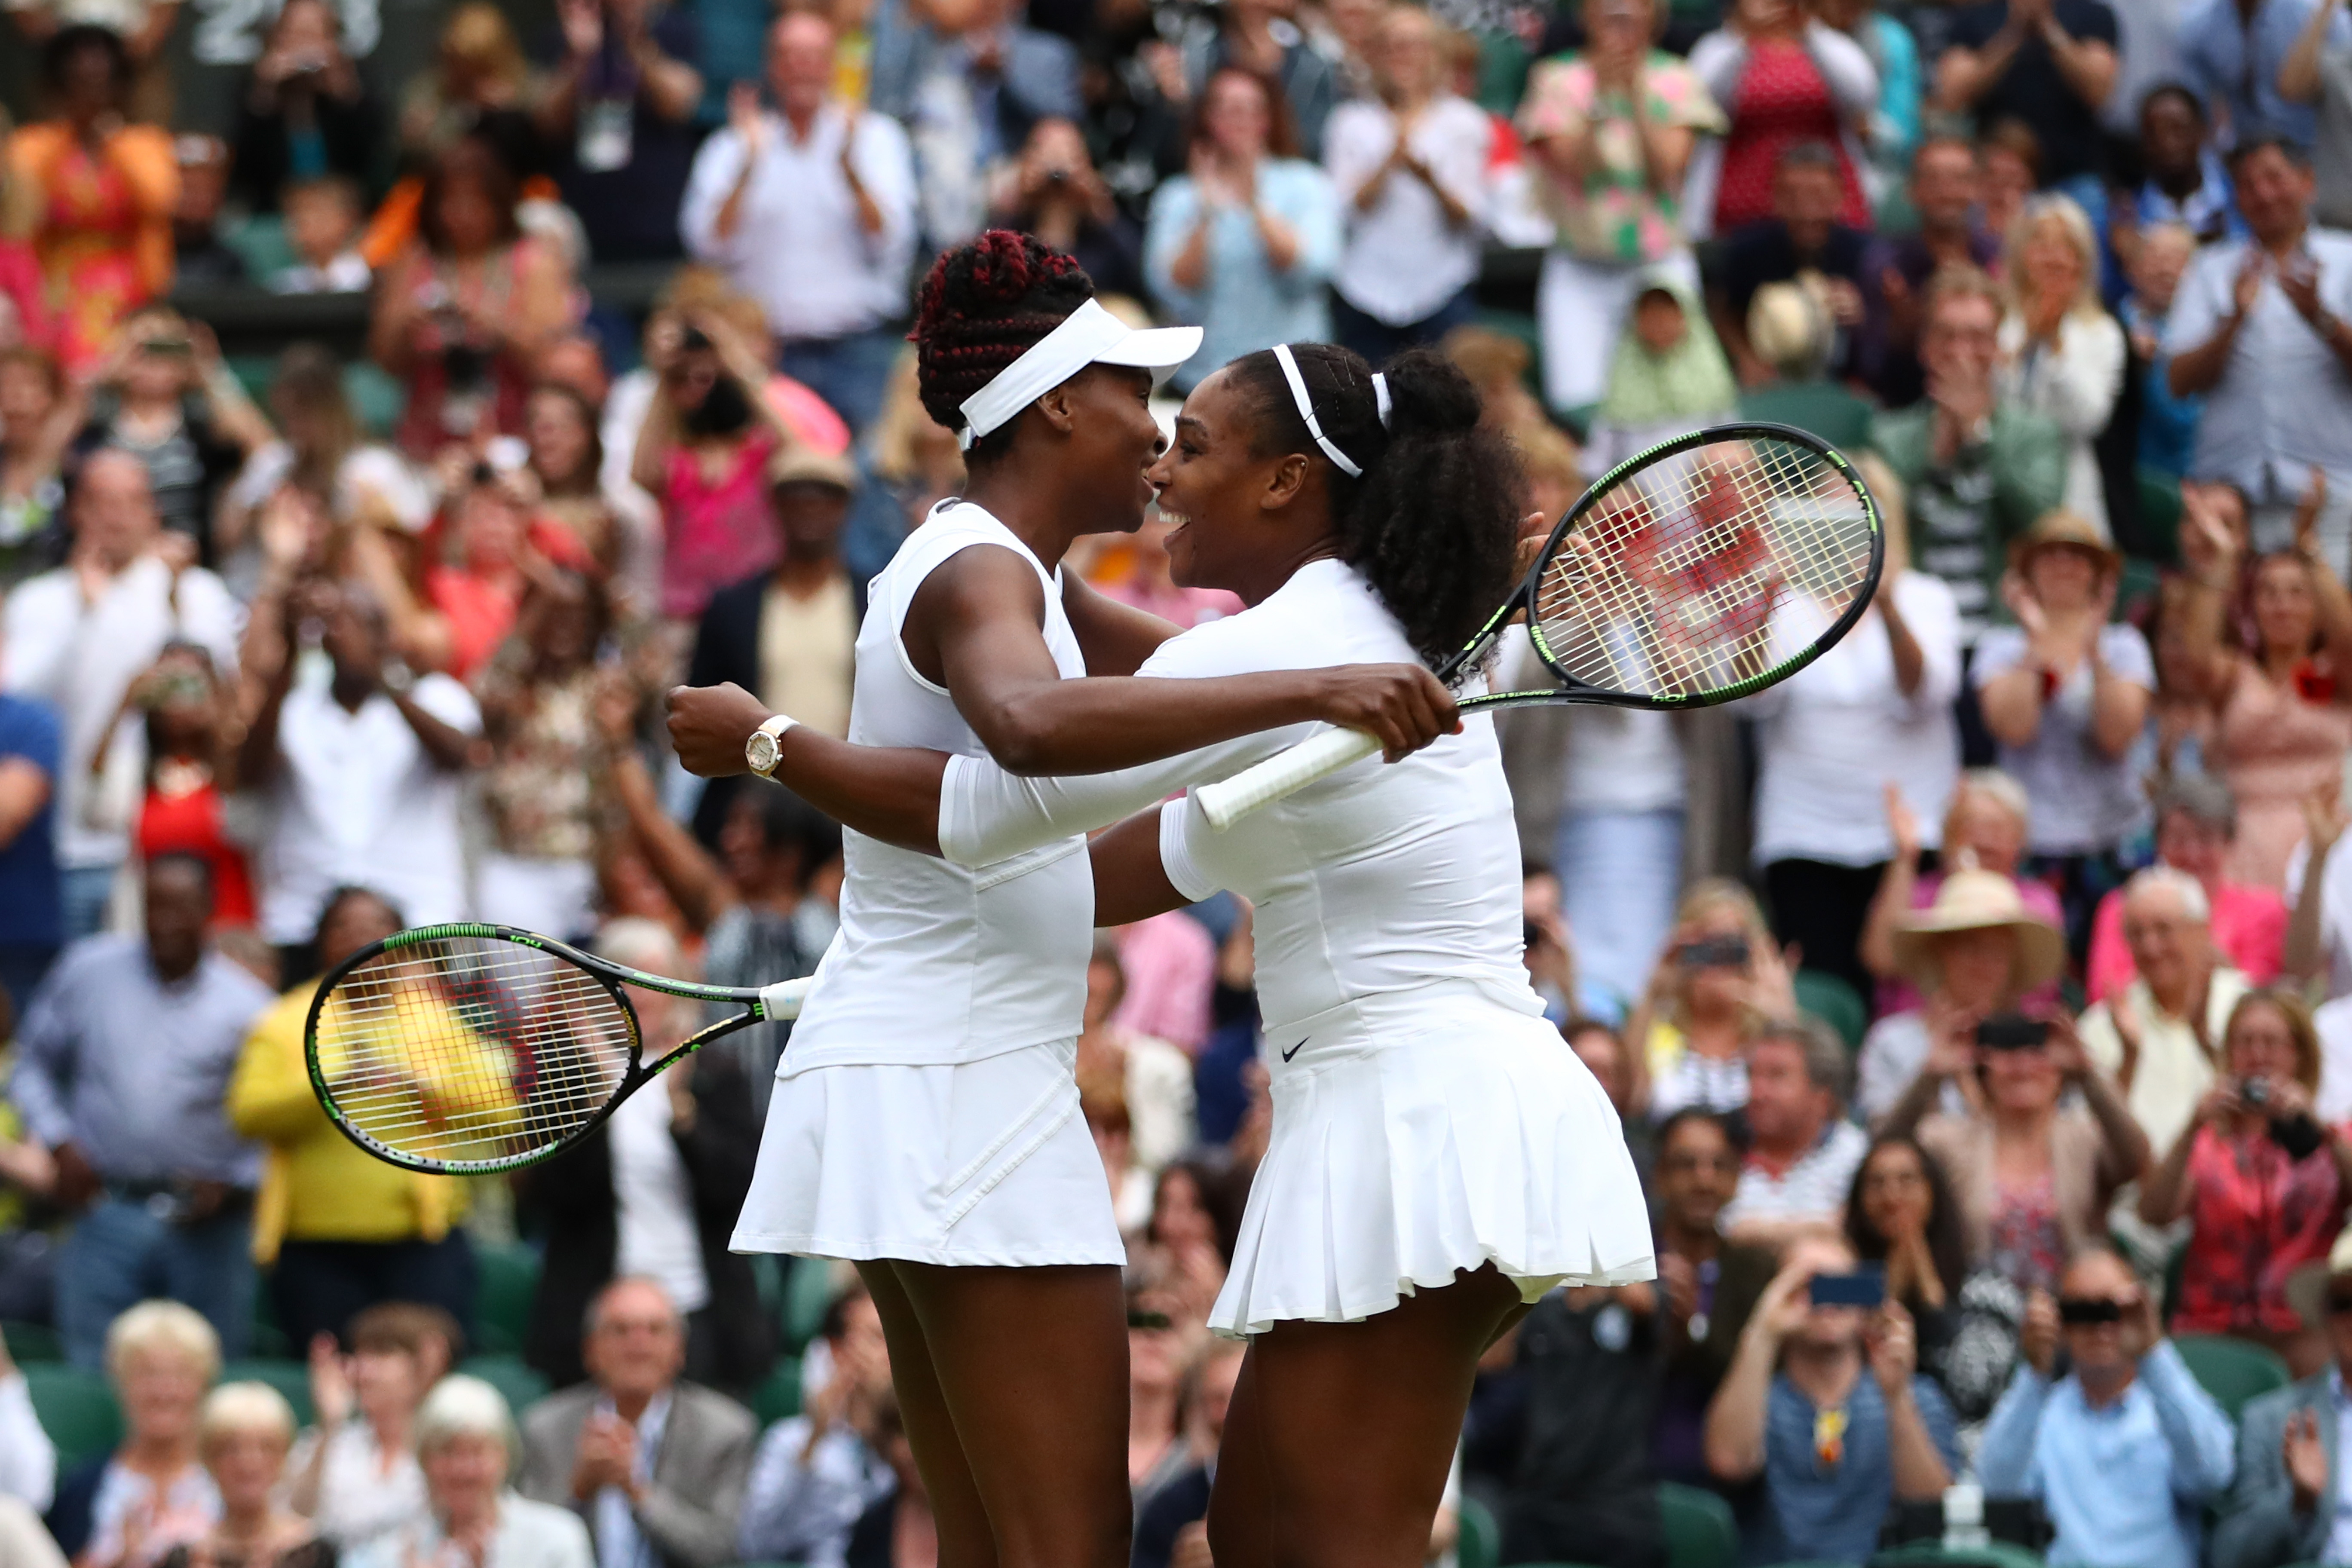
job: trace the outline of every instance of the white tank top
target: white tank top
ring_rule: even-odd
[[[1064,837],[973,869],[845,829],[841,919],[779,1068],[780,1079],[830,1064],[955,1064],[1080,1033],[1093,924],[1093,884],[1083,834]],[[945,689],[915,671],[900,637],[908,608],[927,577],[951,556],[973,545],[996,545],[1016,553],[1036,571],[1045,601],[1042,634],[1063,678],[1084,677],[1084,658],[1066,616],[1058,572],[1049,575],[1024,543],[988,511],[970,502],[950,501],[936,509],[871,584],[868,608],[858,636],[848,740],[859,745],[922,748],[977,758],[987,753]]]

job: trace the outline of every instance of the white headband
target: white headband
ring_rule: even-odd
[[[959,405],[966,423],[958,433],[959,447],[968,449],[980,438],[1009,423],[1034,401],[1091,364],[1105,363],[1161,371],[1181,363],[1197,351],[1203,333],[1200,327],[1133,330],[1091,298]]]
[[[1310,396],[1288,343],[1279,343],[1272,349],[1292,393],[1297,408],[1311,436],[1331,463],[1350,478],[1360,478],[1362,470],[1322,431]],[[1385,375],[1377,372],[1371,377],[1378,417],[1383,430],[1390,426],[1391,404]]]

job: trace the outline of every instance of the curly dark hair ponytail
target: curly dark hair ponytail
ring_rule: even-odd
[[[1480,422],[1481,402],[1475,387],[1449,360],[1433,350],[1408,350],[1383,367],[1392,409],[1385,429],[1381,422],[1370,364],[1351,351],[1325,343],[1290,345],[1323,434],[1363,470],[1353,479],[1324,455],[1305,425],[1275,353],[1259,350],[1227,367],[1256,408],[1256,456],[1296,451],[1325,464],[1340,558],[1364,573],[1423,660],[1435,667],[1460,650],[1509,593],[1527,486],[1517,453],[1506,437]]]
[[[1096,294],[1093,281],[1075,259],[1030,236],[996,228],[938,257],[919,290],[915,323],[908,339],[917,345],[920,401],[934,421],[953,431],[962,428],[961,405]],[[969,456],[982,461],[997,455],[1011,442],[1010,424],[979,439]]]

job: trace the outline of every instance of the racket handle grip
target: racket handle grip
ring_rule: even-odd
[[[1381,741],[1368,732],[1336,727],[1318,734],[1227,779],[1202,786],[1193,793],[1211,826],[1220,832],[1260,808],[1282,799],[1346,766],[1382,752]]]
[[[790,1021],[797,1018],[807,996],[814,985],[814,976],[804,976],[776,983],[761,988],[758,996],[770,1021]]]

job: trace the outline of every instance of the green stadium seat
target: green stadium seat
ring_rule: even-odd
[[[1500,1528],[1492,1512],[1475,1499],[1465,1496],[1461,1499],[1459,1510],[1459,1538],[1455,1552],[1457,1568],[1497,1568],[1500,1559]]]
[[[782,1322],[786,1352],[799,1354],[819,1334],[825,1312],[836,1292],[832,1267],[826,1260],[804,1258],[791,1258],[784,1281]]]
[[[2191,1373],[2234,1423],[2247,1404],[2262,1394],[2285,1386],[2293,1380],[2286,1363],[2269,1349],[2242,1341],[2221,1336],[2191,1334],[2174,1337],[2173,1342]]]
[[[257,1357],[226,1362],[221,1371],[218,1383],[257,1382],[269,1385],[284,1395],[295,1411],[299,1426],[310,1426],[315,1419],[307,1363],[290,1359]]]
[[[2136,473],[2138,539],[2130,542],[2137,547],[2132,552],[2161,564],[2171,564],[2179,560],[2179,537],[2183,508],[2179,479],[2157,470],[2142,468]]]
[[[520,1244],[477,1244],[476,1331],[478,1342],[471,1348],[482,1355],[516,1355],[522,1351],[541,1268],[536,1250]]]
[[[1733,1513],[1726,1500],[1708,1490],[1671,1483],[1660,1483],[1658,1489],[1668,1568],[1734,1568],[1739,1554],[1739,1534]]]
[[[1832,1026],[1851,1052],[1859,1052],[1868,1024],[1868,1010],[1863,997],[1843,978],[1823,972],[1800,968],[1792,978],[1795,998],[1800,1008]]]
[[[794,1357],[780,1357],[766,1378],[752,1392],[748,1404],[762,1427],[798,1414],[801,1409],[802,1362]]]
[[[519,1420],[524,1410],[551,1392],[548,1379],[514,1354],[476,1355],[461,1363],[457,1370],[491,1384],[500,1393]]]
[[[2011,1543],[1994,1542],[1981,1547],[1947,1548],[1936,1541],[1910,1544],[1880,1552],[1870,1559],[1869,1568],[2042,1568],[2045,1559],[2034,1552]]]
[[[63,1361],[64,1357],[61,1338],[47,1325],[12,1321],[0,1324],[0,1337],[4,1337],[8,1356],[19,1365]]]
[[[57,1449],[60,1473],[94,1456],[111,1451],[122,1438],[122,1422],[110,1386],[102,1373],[60,1363],[26,1365],[23,1369],[37,1417]]]
[[[297,258],[281,216],[275,215],[257,215],[221,225],[220,235],[223,243],[242,260],[250,281],[261,285],[276,274],[295,264]]]

